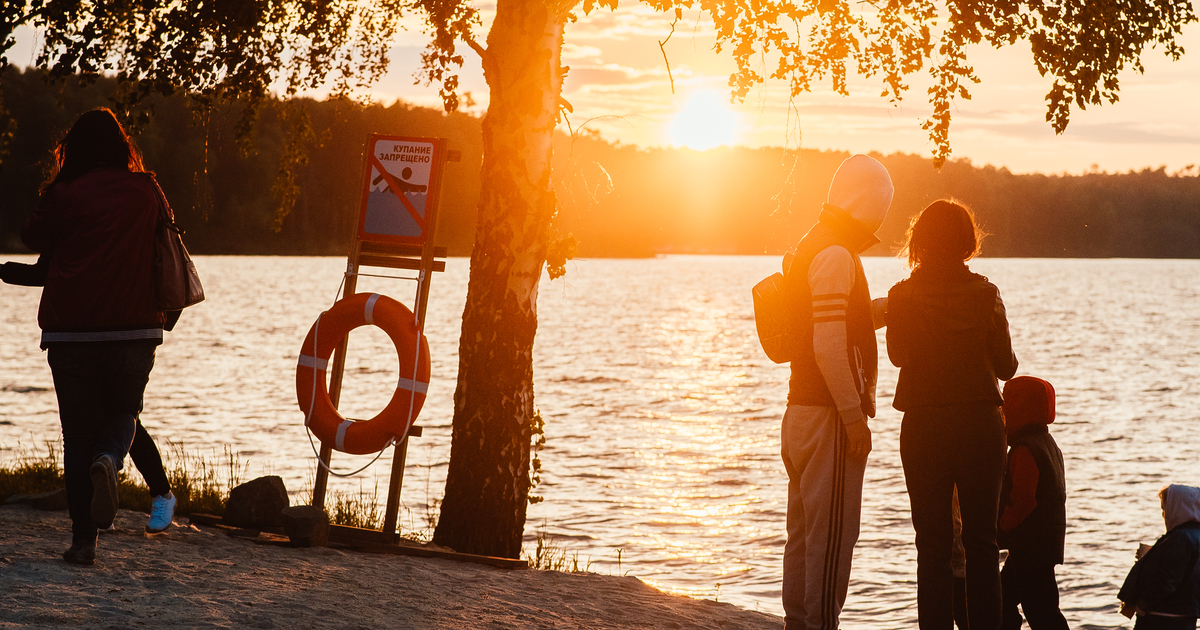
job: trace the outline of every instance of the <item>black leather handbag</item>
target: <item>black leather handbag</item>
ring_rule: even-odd
[[[159,309],[168,313],[168,322],[167,331],[171,329],[179,315],[171,313],[203,301],[205,297],[203,288],[196,268],[181,238],[183,230],[177,225],[164,195],[156,181],[153,183],[159,199],[159,215],[155,235],[155,297],[156,305]]]

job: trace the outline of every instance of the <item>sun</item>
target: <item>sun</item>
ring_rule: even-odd
[[[684,146],[699,150],[704,150],[723,145],[733,145],[737,137],[738,125],[738,114],[728,106],[728,94],[715,90],[700,90],[692,93],[682,108],[671,118],[667,130],[670,143],[675,146]]]

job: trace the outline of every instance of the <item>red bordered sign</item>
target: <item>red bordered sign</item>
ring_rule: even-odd
[[[428,229],[437,207],[442,167],[445,160],[445,148],[443,139],[374,135],[368,137],[367,160],[358,225],[358,240],[365,241],[422,245],[430,235]]]

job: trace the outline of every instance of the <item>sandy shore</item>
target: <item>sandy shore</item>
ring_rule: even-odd
[[[0,628],[35,627],[90,628],[171,627],[298,628],[544,628],[548,629],[667,628],[777,629],[783,625],[781,618],[724,604],[663,593],[632,577],[530,570],[507,570],[446,560],[370,554],[330,549],[300,549],[263,545],[229,536],[222,530],[188,525],[184,517],[165,533],[151,536],[143,533],[145,514],[121,510],[117,518],[118,531],[101,535],[95,567],[71,566],[60,559],[71,538],[66,512],[45,512],[22,506],[0,506]]]

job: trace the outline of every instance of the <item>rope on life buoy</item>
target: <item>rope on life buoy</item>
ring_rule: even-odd
[[[305,425],[311,447],[321,467],[335,476],[344,477],[358,474],[371,465],[411,427],[424,402],[428,387],[430,368],[428,344],[416,313],[421,308],[419,291],[414,312],[401,303],[381,294],[359,293],[337,301],[318,317],[305,340],[297,364],[297,395],[301,408],[305,413]],[[382,329],[393,342],[403,369],[408,354],[412,357],[411,371],[401,373],[394,396],[382,412],[369,420],[357,421],[344,418],[332,404],[323,378],[337,344],[349,331],[364,325],[374,325]],[[360,469],[349,473],[335,471],[319,457],[313,437],[314,433],[320,439],[340,451],[355,454],[375,453],[375,457]],[[328,334],[335,340],[332,344],[322,334],[328,326],[333,328]],[[403,395],[400,390],[407,391],[407,413],[403,412]],[[417,282],[424,279],[426,272],[422,270]]]

